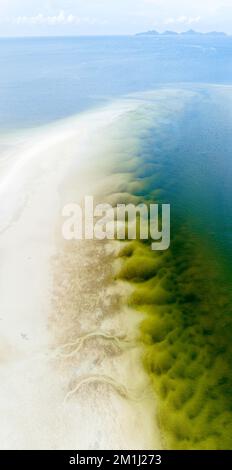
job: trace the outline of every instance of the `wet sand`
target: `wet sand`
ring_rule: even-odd
[[[156,416],[156,402],[148,378],[143,369],[141,361],[142,350],[137,338],[140,315],[126,306],[127,287],[114,280],[114,258],[118,247],[117,242],[101,242],[91,241],[65,242],[61,236],[62,208],[67,203],[81,201],[84,196],[90,194],[100,198],[108,185],[112,185],[111,158],[104,160],[101,155],[108,127],[137,104],[132,102],[113,106],[62,122],[36,133],[28,140],[20,151],[15,150],[15,158],[10,157],[10,164],[0,180],[1,211],[0,228],[0,315],[1,319],[0,380],[2,384],[0,394],[0,441],[2,449],[145,449],[162,447]]]

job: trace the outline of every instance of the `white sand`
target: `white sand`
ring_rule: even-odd
[[[110,173],[111,158],[104,162],[101,153],[108,126],[137,103],[128,102],[61,122],[35,132],[21,144],[20,150],[11,150],[9,161],[6,154],[4,161],[4,170],[0,175],[0,257],[0,448],[5,449],[63,449],[67,448],[86,449],[118,449],[161,448],[160,438],[156,423],[155,401],[140,362],[141,350],[134,342],[138,326],[138,315],[122,306],[121,297],[123,287],[110,281],[112,259],[111,246],[94,242],[79,242],[74,245],[63,241],[61,235],[61,211],[65,202],[78,202],[85,195],[99,194]]]

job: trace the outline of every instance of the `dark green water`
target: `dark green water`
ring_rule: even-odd
[[[232,448],[231,432],[232,426],[232,349],[231,345],[232,327],[231,215],[232,137],[231,88],[200,87],[180,90],[174,96],[162,93],[147,104],[134,119],[130,127],[131,134],[136,133],[136,127],[147,119],[149,123],[140,136],[137,157],[139,163],[135,169],[134,177],[139,187],[132,193],[148,203],[156,201],[171,204],[171,221],[172,239],[169,251],[152,254],[149,243],[133,242],[123,249],[121,255],[124,261],[119,277],[132,283],[135,289],[128,303],[147,315],[141,326],[141,338],[145,346],[144,364],[154,384],[154,388],[160,399],[159,416],[161,427],[166,436],[166,447],[180,449],[219,449]]]
[[[147,189],[148,193],[158,187],[161,191],[158,197],[159,202],[171,204],[172,220],[172,238],[178,231],[183,226],[204,243],[208,244],[209,256],[220,261],[227,273],[231,272],[232,262],[232,123],[232,87],[221,87],[193,88],[195,93],[192,98],[188,100],[181,111],[173,114],[157,128],[156,126],[150,128],[145,139],[141,141],[140,156],[145,164],[136,172],[138,177],[150,177]],[[146,167],[148,163],[153,164],[154,182],[151,177],[151,167],[146,171]]]

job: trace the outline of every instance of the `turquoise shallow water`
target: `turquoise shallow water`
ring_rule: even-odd
[[[232,209],[231,199],[232,163],[232,87],[210,86],[191,86],[190,98],[186,100],[182,109],[174,115],[172,114],[157,129],[155,117],[154,122],[141,145],[140,155],[144,162],[155,162],[154,173],[154,184],[151,180],[149,190],[154,186],[160,188],[159,201],[165,203],[171,203],[173,237],[180,226],[184,224],[189,231],[212,245],[211,253],[212,257],[219,256],[227,272],[231,271],[232,242],[231,231]],[[150,176],[151,169],[145,167],[141,170],[143,176]],[[189,92],[188,88],[179,93],[180,103],[184,94]],[[153,106],[158,107],[160,102]]]
[[[190,91],[185,89],[173,90],[163,90],[147,96],[147,100],[123,125],[130,136],[138,135],[137,145],[133,153],[136,158],[137,165],[133,170],[134,184],[125,188],[140,200],[148,202],[155,201],[171,203],[171,247],[165,252],[155,253],[150,250],[150,243],[137,240],[122,247],[121,253],[122,267],[118,275],[120,279],[131,283],[134,289],[129,299],[129,305],[146,315],[141,325],[141,340],[145,346],[144,365],[151,378],[159,403],[159,422],[166,439],[165,446],[172,449],[231,449],[232,409],[231,391],[232,383],[231,362],[232,358],[231,339],[232,330],[231,263],[231,238],[230,234],[231,212],[230,202],[231,160],[230,155],[231,103],[231,87],[192,87]],[[127,138],[125,134],[125,161],[128,154]]]

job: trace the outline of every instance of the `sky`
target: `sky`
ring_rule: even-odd
[[[132,34],[152,29],[160,31],[174,30],[179,32],[194,29],[203,32],[215,30],[222,31],[232,34],[232,0],[0,0],[0,36],[16,36],[85,35]]]

